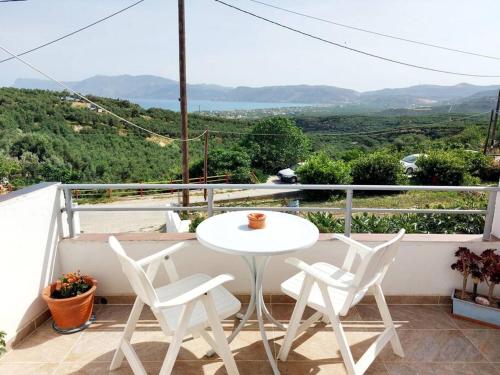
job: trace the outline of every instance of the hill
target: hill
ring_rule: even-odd
[[[420,85],[403,88],[394,88],[363,92],[333,86],[321,85],[294,85],[255,87],[228,87],[210,84],[188,84],[188,94],[190,99],[219,101],[293,103],[328,105],[336,106],[353,105],[375,109],[400,108],[408,108],[422,106],[436,106],[454,103],[469,96],[498,89],[500,85],[479,86],[463,83],[454,86]],[[92,77],[78,82],[65,82],[72,88],[83,93],[115,98],[130,99],[136,98],[145,99],[178,99],[178,82],[170,79],[150,75],[130,76],[132,75],[106,76],[101,76]],[[13,86],[19,88],[54,90],[59,90],[55,85],[45,80],[29,79],[17,79]]]
[[[72,99],[62,92],[6,88],[0,88],[0,180],[5,176],[17,176],[15,183],[20,186],[40,181],[54,181],[91,183],[124,182],[143,182],[166,181],[180,177],[181,148],[179,143],[180,113],[154,108],[146,110],[135,104],[126,101],[92,96],[93,100],[142,127],[163,135],[154,136],[124,124],[109,115],[94,110],[85,104]],[[485,132],[487,116],[460,120],[464,115],[447,113],[415,116],[363,115],[319,116],[298,116],[295,121],[311,140],[311,152],[322,150],[336,158],[355,150],[371,151],[383,147],[392,147],[394,152],[411,153],[430,147],[440,142],[448,147],[463,147],[479,149]],[[234,120],[190,114],[189,119],[190,137],[195,137],[207,129],[211,130],[209,141],[210,150],[217,149],[229,150],[244,147],[245,133],[250,131],[256,123],[250,121]],[[193,165],[203,158],[203,142],[201,138],[189,142],[190,159]]]

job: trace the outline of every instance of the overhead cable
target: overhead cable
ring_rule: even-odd
[[[68,33],[50,41],[37,46],[25,51],[21,52],[16,55],[22,56],[38,50],[45,47],[67,38],[92,27],[117,15],[126,11],[131,8],[136,6],[146,0],[140,0],[134,3],[111,14],[92,23]],[[14,59],[14,57],[12,56],[7,58],[0,61],[2,63]],[[24,0],[8,0],[11,1],[26,1]]]
[[[257,0],[246,0],[251,2],[292,14],[319,21],[330,24],[349,29],[358,31],[383,37],[406,42],[449,51],[469,55],[491,59],[500,60],[500,57],[492,56],[460,49],[448,47],[436,44],[419,41],[390,34],[383,33],[375,31],[330,20],[284,8],[272,4]]]
[[[162,135],[143,127],[136,124],[113,112],[109,110],[101,105],[89,99],[85,96],[79,93],[62,82],[56,79],[17,55],[5,47],[0,44],[0,50],[1,50],[8,54],[33,70],[37,72],[51,81],[57,84],[69,92],[106,113],[118,119],[131,126],[141,130],[155,136],[161,137],[166,139],[170,141],[190,141],[201,138],[205,133],[205,132],[193,138],[181,139],[173,139],[169,137]]]
[[[312,34],[287,25],[256,14],[220,0],[213,0],[220,4],[233,9],[239,12],[246,14],[277,26],[313,39],[353,52],[374,58],[396,64],[423,70],[446,74],[480,78],[500,78],[500,75],[491,75],[468,73],[458,72],[424,66],[406,62],[386,57],[347,46]]]

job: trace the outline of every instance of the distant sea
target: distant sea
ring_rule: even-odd
[[[223,111],[242,110],[265,109],[292,107],[312,106],[312,104],[288,103],[255,102],[231,102],[221,101],[199,100],[188,100],[188,112],[207,111]],[[145,99],[135,98],[129,98],[128,100],[137,104],[146,109],[155,107],[175,111],[180,111],[180,104],[178,100]]]

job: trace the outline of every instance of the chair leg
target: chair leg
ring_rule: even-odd
[[[397,355],[404,358],[404,352],[391,316],[380,285],[374,285],[373,290],[376,302],[386,329],[390,329],[394,332],[390,341],[393,351]]]
[[[328,317],[332,325],[332,328],[336,337],[345,366],[349,375],[361,375],[356,372],[355,360],[354,361],[345,333],[341,324],[340,319],[333,307],[326,285],[319,284],[319,288],[320,288],[327,312],[328,312]]]
[[[309,296],[314,281],[312,277],[306,276],[303,283],[301,290],[293,311],[284,339],[282,346],[278,354],[278,358],[282,361],[286,361],[293,342],[297,334],[300,324],[301,319],[303,315]]]
[[[191,302],[184,306],[180,318],[179,323],[168,349],[167,353],[161,368],[159,375],[170,375],[171,373],[180,349],[184,337],[187,331],[187,328],[195,302]]]
[[[209,295],[204,296],[203,301],[204,305],[207,315],[212,331],[217,348],[213,348],[218,354],[222,359],[226,368],[228,375],[239,375],[239,372],[237,366],[225,335],[216,309],[213,300],[211,293],[207,294]]]
[[[138,298],[136,298],[125,328],[117,348],[114,354],[110,367],[110,372],[120,367],[124,358],[125,354],[122,348],[122,343],[130,344],[130,340],[132,336],[136,326],[138,320],[143,309],[144,303]]]

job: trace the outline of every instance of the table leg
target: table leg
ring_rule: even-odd
[[[269,344],[265,330],[263,318],[263,310],[266,309],[263,299],[263,292],[262,287],[263,275],[266,267],[269,261],[269,257],[263,257],[263,258],[260,264],[256,266],[256,289],[258,296],[256,299],[256,310],[259,328],[267,356],[272,368],[275,375],[279,375],[280,373],[275,360]]]
[[[230,343],[242,329],[245,325],[253,312],[256,311],[259,328],[267,356],[275,375],[279,375],[280,373],[275,360],[268,341],[264,325],[263,314],[274,324],[280,328],[286,330],[286,326],[274,319],[268,310],[264,302],[262,283],[265,270],[269,261],[269,257],[267,256],[261,259],[258,264],[256,257],[243,257],[249,269],[251,278],[251,296],[249,305],[239,324],[238,325],[228,338],[228,342]],[[214,350],[207,352],[207,356],[209,357],[214,355]]]

